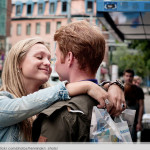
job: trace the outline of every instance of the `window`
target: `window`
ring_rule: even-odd
[[[43,7],[43,3],[39,3],[38,6],[38,14],[43,14],[43,9],[44,11]]]
[[[66,12],[67,10],[67,2],[62,2],[62,12]]]
[[[26,4],[27,7],[26,8],[27,15],[32,15],[34,4],[32,1],[28,1]]]
[[[92,1],[88,1],[87,4],[87,12],[91,13],[92,11],[93,13],[93,2]]]
[[[16,15],[20,15],[21,13],[21,5],[16,5]]]
[[[50,33],[50,22],[46,22],[46,34]]]
[[[21,35],[21,24],[17,24],[17,35]]]
[[[55,14],[57,5],[57,0],[49,0],[49,14]]]
[[[60,28],[61,26],[61,22],[57,22],[56,29],[56,30]]]
[[[5,43],[4,39],[0,39],[0,49],[4,49],[5,45]]]
[[[36,34],[40,34],[40,23],[36,23]]]
[[[16,7],[16,16],[20,16],[22,13],[23,3],[20,1],[16,1],[15,5]]]
[[[50,8],[49,12],[52,13],[56,12],[55,11],[55,3],[53,2],[50,3]]]
[[[29,4],[27,6],[27,12],[28,16],[30,14],[32,14],[32,6],[33,5]]]
[[[27,24],[26,29],[26,34],[29,35],[31,34],[31,24]]]

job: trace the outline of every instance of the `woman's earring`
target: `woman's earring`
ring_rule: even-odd
[[[19,68],[17,72],[20,73],[20,72]]]

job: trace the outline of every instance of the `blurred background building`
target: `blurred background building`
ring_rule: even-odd
[[[125,68],[129,68],[134,69],[136,74],[146,78],[146,82],[150,84],[150,62],[148,58],[149,54],[140,51],[142,46],[139,48],[138,44],[141,42],[137,41],[134,47],[128,48],[132,40],[138,39],[149,40],[150,38],[150,20],[148,19],[150,16],[150,1],[146,0],[145,1],[137,0],[139,1],[127,0],[61,0],[0,0],[0,27],[0,70],[2,70],[3,63],[4,61],[4,57],[12,46],[19,40],[24,39],[31,37],[39,36],[43,38],[47,43],[50,47],[52,56],[52,68],[54,68],[55,58],[55,52],[56,44],[53,39],[53,36],[56,30],[61,26],[77,20],[86,20],[93,24],[96,24],[102,32],[105,37],[107,43],[105,57],[97,73],[97,79],[100,81],[119,78],[123,74],[121,74]],[[53,70],[52,77],[54,81],[58,79],[57,73]],[[130,61],[134,59],[138,59],[139,63],[133,62]],[[126,59],[130,56],[134,56],[128,59]],[[143,68],[146,66],[148,68]]]
[[[23,1],[17,0],[12,0],[11,27],[11,31],[10,44],[13,45],[19,40],[34,36],[39,36],[43,38],[48,44],[50,47],[52,51],[52,58],[54,58],[55,47],[56,45],[53,39],[53,36],[55,32],[60,26],[65,25],[70,22],[72,22],[76,20],[81,20],[85,19],[92,23],[97,24],[100,28],[102,31],[102,27],[100,22],[96,16],[96,1],[94,0],[21,0]]]
[[[11,34],[9,39],[9,43],[11,46],[15,44],[19,40],[31,37],[38,36],[42,37],[47,43],[49,45],[52,52],[52,67],[54,68],[53,63],[54,65],[55,59],[55,52],[56,44],[53,39],[53,36],[56,30],[61,26],[77,20],[86,20],[92,24],[96,24],[103,33],[105,36],[106,40],[110,38],[109,32],[107,32],[105,27],[102,24],[100,20],[96,15],[97,11],[96,5],[96,1],[94,0],[12,0],[11,19]],[[108,64],[108,46],[106,49],[105,57],[103,63],[102,62],[105,71],[102,71],[103,75],[107,74],[109,72],[108,71],[106,67]],[[57,75],[53,68],[53,72],[52,74],[54,80],[55,80]],[[97,77],[100,81],[100,73],[101,69],[100,68],[97,74]]]
[[[5,57],[5,53],[9,48],[9,38],[8,38],[10,35],[10,29],[11,13],[11,0],[1,0],[0,3],[0,75],[1,77],[1,73]]]

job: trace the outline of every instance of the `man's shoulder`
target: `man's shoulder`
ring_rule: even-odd
[[[137,86],[137,93],[138,99],[140,99],[144,100],[144,94],[143,89],[139,86]]]
[[[137,88],[139,91],[143,91],[143,89],[139,86],[137,86]]]
[[[93,98],[86,94],[81,94],[83,95],[78,95],[71,98],[68,102],[69,103],[80,103],[78,104],[87,103],[93,103],[94,102],[95,104],[96,100],[93,99]]]
[[[74,110],[78,110],[81,111],[85,114],[87,114],[92,111],[94,105],[95,107],[98,104],[96,100],[95,100],[89,96],[85,94],[86,95],[80,95],[72,97],[70,100],[64,101],[60,101],[55,103],[48,108],[41,112],[49,116],[51,115],[57,111],[58,113],[58,111],[61,112],[61,110],[65,107],[66,107],[66,111],[68,111],[67,107],[68,109],[68,106],[73,113]]]
[[[71,100],[69,100],[68,106],[75,108],[73,109],[78,109],[83,111],[83,113],[84,111],[86,115],[89,111],[90,110],[94,107],[93,106],[97,105],[98,103],[96,100],[87,95],[77,95],[79,96],[72,97]]]
[[[70,100],[57,102],[51,106],[46,110],[43,111],[38,117],[35,121],[33,127],[33,132],[34,132],[36,136],[34,138],[37,142],[39,135],[44,135],[45,138],[46,136],[48,141],[73,141],[73,139],[76,141],[81,141],[83,140],[88,141],[89,139],[89,130],[93,108],[97,103],[98,102],[87,95],[77,95],[79,96],[72,97]],[[80,137],[84,137],[86,139],[78,139],[78,134],[76,134],[72,137],[70,132],[77,133],[78,131],[80,135],[83,135]],[[57,137],[60,133],[60,131],[62,136],[64,137]],[[62,124],[61,125],[61,126],[58,125]],[[39,128],[40,125],[40,130]],[[51,134],[48,133],[50,132]],[[76,138],[74,137],[77,136]]]

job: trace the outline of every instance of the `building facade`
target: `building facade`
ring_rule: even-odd
[[[39,36],[43,38],[49,44],[52,51],[55,50],[55,43],[53,40],[53,36],[56,30],[62,25],[66,25],[67,23],[72,21],[85,19],[98,25],[101,27],[101,26],[102,25],[98,24],[98,20],[96,17],[96,1],[94,0],[12,0],[11,27],[11,31],[10,44],[13,45],[18,41],[29,37]],[[53,56],[53,51],[52,54]]]
[[[37,36],[42,37],[47,43],[50,47],[52,56],[52,60],[55,60],[55,52],[56,44],[53,39],[54,34],[57,29],[61,26],[77,20],[82,20],[86,19],[86,20],[99,26],[100,30],[102,30],[103,29],[99,19],[96,16],[96,0],[12,0],[11,24],[11,35],[9,41],[11,46],[15,44],[19,40]],[[107,54],[107,49],[106,51],[106,55],[104,61],[108,61]]]

